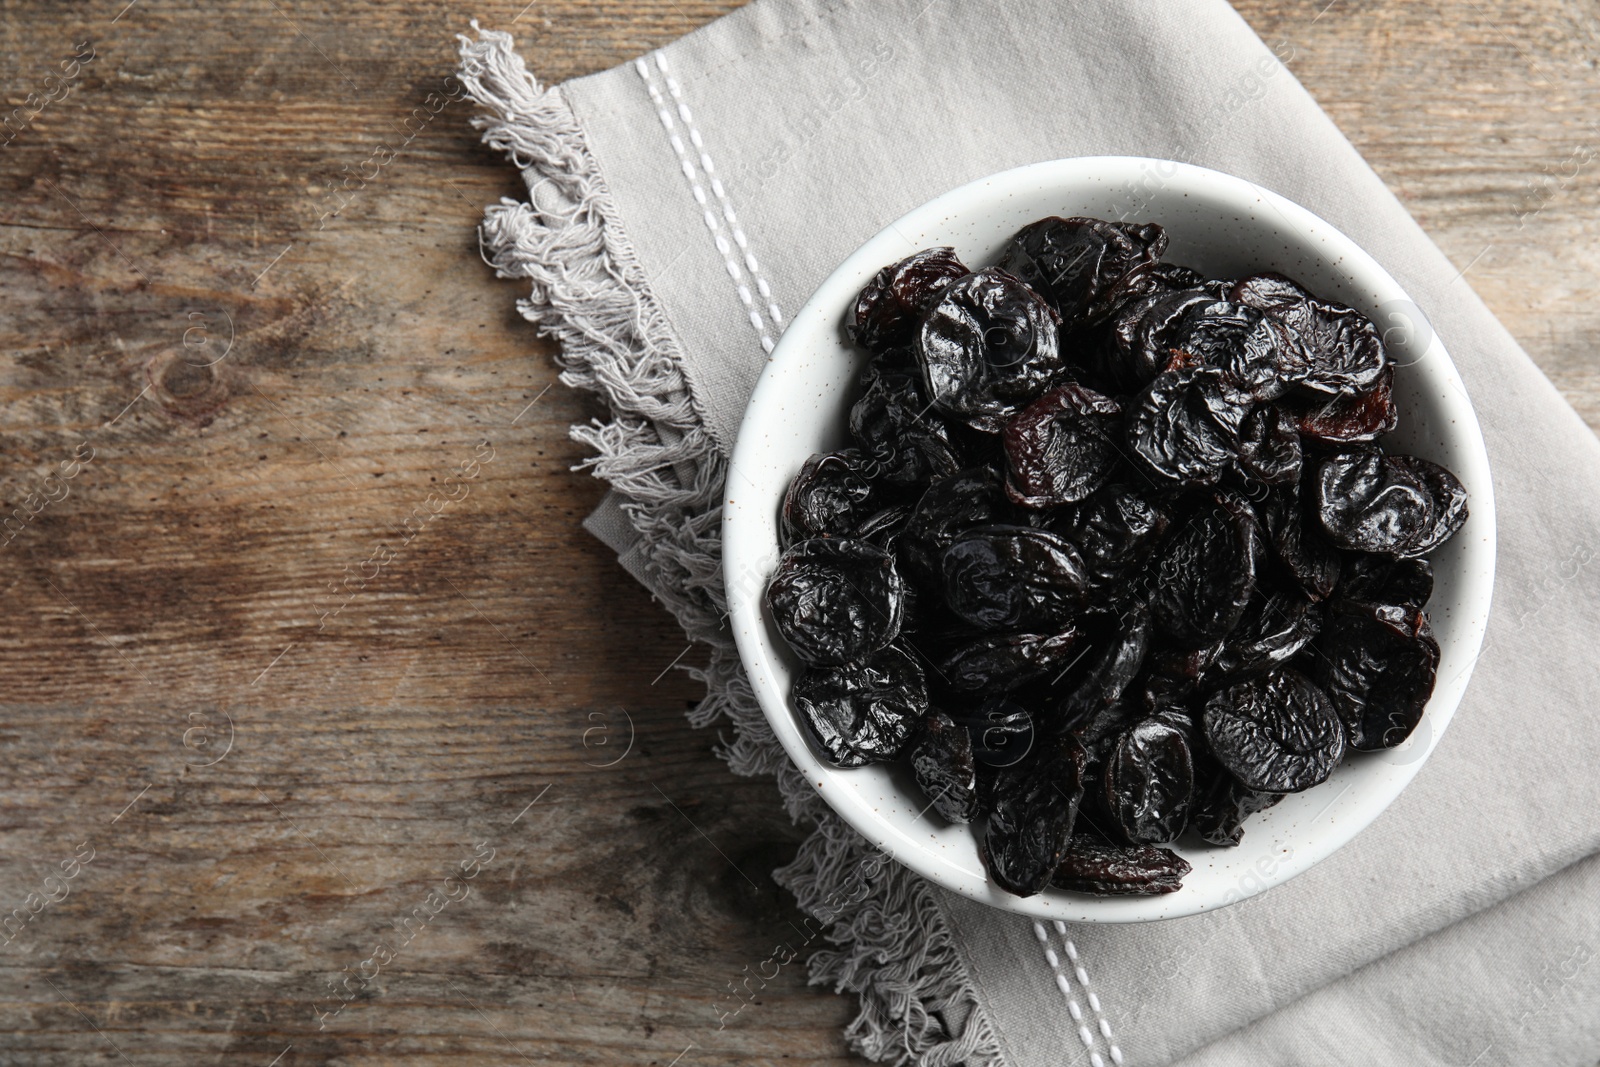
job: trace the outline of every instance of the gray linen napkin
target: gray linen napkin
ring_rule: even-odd
[[[590,525],[712,652],[701,724],[725,714],[737,728],[726,754],[736,772],[775,773],[791,812],[819,827],[781,878],[829,926],[828,948],[811,956],[812,979],[861,994],[862,1011],[846,1036],[871,1058],[936,1064],[1187,1063],[1592,1064],[1600,1055],[1600,868],[1589,857],[1600,848],[1600,725],[1591,706],[1600,622],[1600,445],[1287,70],[1292,42],[1266,47],[1222,0],[973,3],[954,0],[761,0],[637,62],[549,90],[532,81],[503,33],[462,40],[463,82],[483,108],[483,136],[522,166],[531,200],[491,206],[481,232],[486,255],[502,275],[532,282],[521,310],[563,344],[568,381],[606,396],[614,419],[574,431],[597,450],[593,469],[617,490]],[[1501,532],[1494,614],[1467,697],[1429,763],[1389,811],[1339,853],[1288,884],[1216,913],[1143,926],[1045,926],[936,890],[892,863],[875,862],[789,766],[754,705],[721,621],[717,507],[727,456],[747,398],[786,319],[850,250],[910,208],[960,183],[1028,161],[1094,153],[1173,158],[1239,174],[1304,204],[1350,234],[1399,279],[1427,313],[1400,327],[1438,330],[1477,403],[1493,466]]]

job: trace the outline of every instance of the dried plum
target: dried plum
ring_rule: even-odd
[[[1008,462],[1007,492],[1015,503],[1036,509],[1079,502],[1104,485],[1113,475],[1122,450],[1115,440],[1121,408],[1115,401],[1074,383],[1050,391],[1011,420],[1002,435]]]
[[[861,291],[854,306],[850,332],[857,343],[872,351],[881,351],[909,341],[922,317],[931,309],[948,286],[969,272],[949,246],[924,249],[895,264],[882,268]]]
[[[1004,270],[991,268],[969,275],[949,286],[921,325],[916,348],[930,402],[941,414],[987,432],[1000,432],[1007,419],[1040,394],[1062,372],[1057,314],[1037,294]]]
[[[1241,426],[1250,409],[1250,399],[1236,389],[1223,369],[1205,365],[1191,365],[1169,370],[1156,377],[1132,407],[1126,431],[1132,453],[1155,475],[1182,486],[1211,486],[1236,467]]]
[[[1189,828],[1206,843],[1222,846],[1237,846],[1242,839],[1242,823],[1249,816],[1272,807],[1282,800],[1284,794],[1263,792],[1249,789],[1225,771],[1219,769],[1198,793],[1190,817]]]
[[[1329,542],[1312,508],[1310,514],[1302,503],[1302,491],[1299,485],[1278,487],[1261,502],[1260,515],[1267,530],[1277,560],[1296,582],[1307,597],[1315,601],[1325,600],[1332,594],[1341,572],[1341,553]]]
[[[840,665],[867,657],[888,645],[899,634],[905,605],[904,585],[890,554],[873,545],[855,540],[820,538],[798,542],[785,552],[765,593],[770,618],[795,654],[806,663],[816,665]]]
[[[1285,383],[1325,393],[1366,391],[1377,385],[1390,362],[1378,330],[1366,316],[1351,308],[1312,296],[1294,282],[1277,275],[1259,275],[1239,281],[1232,295],[1236,301],[1262,311],[1275,334],[1279,378]]]
[[[794,681],[793,696],[813,741],[835,767],[853,767],[897,758],[928,709],[924,676],[916,660],[898,647],[891,646],[867,660],[839,666],[805,668]]]
[[[1300,436],[1290,415],[1282,409],[1271,405],[1258,408],[1247,415],[1241,427],[1238,451],[1239,465],[1246,477],[1268,485],[1296,484],[1300,478],[1303,458]]]
[[[1153,717],[1137,723],[1119,738],[1106,757],[1104,773],[1105,799],[1116,832],[1129,844],[1162,844],[1180,836],[1187,824],[1194,787],[1194,771],[1188,735],[1169,723]]]
[[[1235,684],[1214,694],[1207,702],[1203,720],[1206,737],[1216,759],[1247,788],[1278,793],[1300,792],[1326,780],[1345,754],[1346,735],[1329,695],[1299,672],[1286,667],[1259,678]]]
[[[1213,296],[1204,291],[1192,290],[1173,292],[1160,290],[1130,302],[1118,311],[1112,322],[1110,335],[1114,357],[1109,371],[1119,386],[1129,391],[1143,389],[1172,362],[1177,335],[1191,310],[1216,303]]]
[[[1319,655],[1313,659],[1317,673],[1345,727],[1351,746],[1359,750],[1376,750],[1394,747],[1407,739],[1418,725],[1434,688],[1441,651],[1421,610],[1392,607],[1335,613],[1318,645]]]
[[[1290,661],[1318,635],[1323,620],[1315,604],[1296,591],[1278,591],[1252,602],[1238,626],[1207,654],[1203,673],[1207,683],[1236,681],[1264,673]]]
[[[979,814],[977,774],[972,741],[967,729],[957,724],[945,713],[934,711],[924,720],[920,733],[909,751],[909,761],[915,780],[935,811],[948,822],[960,824],[972,821]]]
[[[1152,639],[1152,628],[1149,612],[1135,606],[1119,620],[1120,626],[1100,644],[1097,655],[1087,660],[1087,669],[1060,701],[1058,715],[1063,726],[1070,730],[1118,704],[1143,667]]]
[[[1280,374],[1278,336],[1261,312],[1248,306],[1227,301],[1210,301],[1188,305],[1181,321],[1171,330],[1169,346],[1175,360],[1182,365],[1206,364],[1223,370],[1231,387],[1253,401],[1271,400],[1282,394],[1289,385]]]
[[[942,555],[945,601],[951,611],[974,626],[985,630],[1007,630],[1066,622],[1082,605],[1088,593],[1088,578],[1081,555],[1071,543],[1048,531],[1018,526],[990,526],[968,531],[950,545]]]
[[[960,691],[1004,691],[1024,685],[1059,668],[1081,643],[1081,635],[1073,628],[1051,635],[1023,633],[981,636],[959,645],[938,660],[940,678],[951,688]]]
[[[931,484],[914,507],[898,546],[900,558],[908,573],[921,582],[935,586],[942,584],[941,556],[959,535],[973,528],[1005,522],[1013,510],[1002,488],[1002,476],[990,467],[965,470]]]
[[[1299,433],[1307,437],[1327,442],[1342,443],[1372,442],[1382,435],[1393,431],[1398,424],[1398,411],[1393,398],[1394,367],[1389,365],[1371,389],[1360,392],[1341,392],[1304,408],[1292,415]]]
[[[1338,453],[1322,461],[1315,477],[1316,506],[1323,527],[1334,544],[1343,549],[1407,557],[1425,555],[1453,535],[1468,518],[1466,492],[1455,476],[1441,466],[1415,456],[1393,456],[1371,449]]]
[[[839,452],[818,454],[807,460],[788,488],[782,508],[782,533],[786,545],[818,537],[853,537],[858,535],[862,524],[892,502],[889,494],[874,479],[876,471],[867,456],[857,450],[848,449]]]
[[[993,787],[993,805],[987,821],[980,854],[991,878],[1003,889],[1018,896],[1032,896],[1044,889],[1058,866],[1070,838],[1084,790],[1085,754],[1075,741],[1067,737],[1042,744],[1024,763],[1000,771]]]
[[[1037,290],[1070,325],[1092,325],[1104,320],[1112,311],[1118,283],[1132,272],[1151,269],[1169,243],[1164,230],[1157,224],[1114,223],[1096,219],[1048,217],[1026,226],[1009,241],[1001,253],[1000,265]]]
[[[1051,525],[1054,530],[1078,547],[1098,584],[1108,588],[1133,564],[1152,549],[1169,527],[1170,518],[1166,511],[1146,496],[1127,486],[1108,486],[1075,508],[1064,511]]]
[[[1121,846],[1099,842],[1079,834],[1072,839],[1049,883],[1054,889],[1104,896],[1171,894],[1181,888],[1181,879],[1192,870],[1191,865],[1170,849],[1145,845]]]
[[[1375,605],[1391,605],[1417,610],[1422,608],[1431,597],[1433,589],[1433,573],[1431,564],[1427,560],[1414,558],[1399,559],[1387,556],[1352,554],[1345,559],[1337,590],[1337,599]]]
[[[1220,639],[1237,625],[1256,587],[1256,573],[1264,549],[1258,523],[1246,500],[1231,492],[1221,492],[1191,516],[1173,536],[1155,563],[1150,603],[1154,617],[1163,630],[1179,641],[1195,647]]]
[[[992,768],[1012,767],[1021,762],[1032,750],[1035,738],[1035,725],[1033,715],[1019,703],[1001,696],[987,698],[971,712],[956,715],[955,720],[965,728],[970,736],[975,760],[981,765]]]

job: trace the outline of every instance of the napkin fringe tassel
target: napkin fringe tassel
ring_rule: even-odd
[[[479,233],[482,255],[499,277],[528,279],[532,289],[517,308],[543,335],[559,343],[563,383],[602,395],[612,419],[574,427],[571,435],[596,453],[582,464],[625,497],[622,509],[639,534],[645,582],[694,640],[709,646],[709,664],[689,670],[709,694],[688,718],[699,728],[727,718],[733,729],[718,751],[741,776],[775,774],[790,817],[816,826],[793,862],[773,875],[817,922],[816,932],[785,942],[793,959],[809,951],[809,981],[858,994],[862,1009],[844,1033],[852,1048],[875,1061],[931,1067],[1000,1067],[1000,1048],[930,886],[870,846],[826,806],[783,753],[749,687],[728,630],[721,558],[721,495],[727,464],[695,404],[674,333],[650,290],[580,126],[559,88],[540,86],[516,53],[511,36],[473,24],[478,40],[461,35],[461,82],[486,112],[472,119],[485,143],[506,153],[521,169],[531,195],[528,203],[505,198],[487,208]],[[723,1026],[745,1003],[731,998],[716,1007]]]

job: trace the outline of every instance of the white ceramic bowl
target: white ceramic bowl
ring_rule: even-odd
[[[1351,240],[1307,210],[1248,181],[1194,166],[1139,158],[1094,156],[1029,165],[968,184],[916,209],[869,240],[830,276],[788,326],[754,392],[733,454],[724,519],[725,574],[736,641],[756,695],[785,750],[829,804],[874,846],[939,885],[999,908],[1068,921],[1135,923],[1216,909],[1287,880],[1331,854],[1379,816],[1419,770],[1455,711],[1479,651],[1489,612],[1495,553],[1495,518],[1487,456],[1472,405],[1443,346],[1393,278]],[[1220,278],[1273,269],[1297,279],[1315,293],[1359,308],[1378,323],[1398,364],[1396,395],[1402,418],[1386,449],[1428,457],[1451,468],[1469,491],[1470,518],[1462,531],[1432,557],[1437,585],[1428,609],[1442,653],[1436,688],[1420,726],[1404,744],[1385,753],[1354,753],[1327,782],[1247,820],[1240,847],[1178,847],[1194,869],[1177,893],[1148,897],[1104,898],[1054,891],[1023,899],[998,890],[985,876],[973,827],[943,825],[902,766],[832,769],[812,751],[788,694],[797,663],[765,616],[761,595],[778,557],[778,515],[786,487],[807,457],[848,444],[846,418],[863,358],[842,336],[843,318],[860,288],[880,268],[926,246],[951,245],[971,267],[992,264],[1005,240],[1026,223],[1051,214],[1160,222],[1171,237],[1166,259]]]

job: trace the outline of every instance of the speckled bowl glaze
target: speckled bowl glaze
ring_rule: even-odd
[[[1075,922],[1140,922],[1188,915],[1224,907],[1286,881],[1333,853],[1379,816],[1418,772],[1452,718],[1479,652],[1489,612],[1495,555],[1495,519],[1488,460],[1473,407],[1443,345],[1394,279],[1350,239],[1308,210],[1241,178],[1175,162],[1125,157],[1063,159],[1010,170],[956,189],[907,214],[864,244],[826,280],[790,324],[752,396],[733,455],[724,516],[724,560],[732,627],[754,691],[787,754],[835,811],[885,853],[933,882],[984,903],[1014,912]],[[1443,653],[1436,688],[1420,726],[1404,744],[1381,754],[1355,753],[1324,783],[1246,821],[1243,843],[1236,848],[1178,847],[1194,868],[1178,892],[1162,896],[1105,898],[1051,891],[1026,899],[1008,895],[987,880],[972,827],[944,825],[900,765],[835,770],[814,753],[788,696],[798,665],[766,617],[761,595],[778,556],[778,515],[786,486],[809,455],[847,445],[846,418],[863,358],[845,339],[841,326],[856,294],[877,269],[926,246],[952,245],[969,266],[993,263],[1004,241],[1024,224],[1050,214],[1160,222],[1171,236],[1166,259],[1220,278],[1273,269],[1295,278],[1320,295],[1348,303],[1374,318],[1396,360],[1400,425],[1385,447],[1440,462],[1455,472],[1469,491],[1471,516],[1462,532],[1433,556],[1437,585],[1428,609]]]

